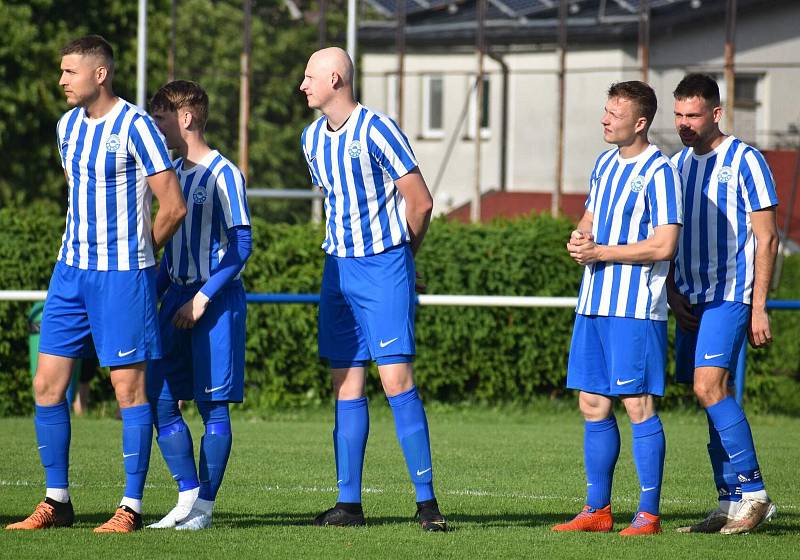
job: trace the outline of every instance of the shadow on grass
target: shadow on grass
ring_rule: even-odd
[[[565,522],[573,517],[575,513],[530,513],[462,514],[455,512],[447,516],[451,532],[464,528],[530,528],[535,529],[548,528],[555,524]],[[220,511],[214,514],[215,527],[243,529],[274,526],[293,527],[310,527],[316,513],[280,512],[268,512],[261,514],[249,514]],[[773,521],[762,525],[757,530],[758,534],[779,536],[796,534],[800,525],[800,513],[780,511]],[[673,532],[677,527],[694,523],[705,517],[706,511],[692,513],[670,514],[663,519],[665,532]],[[367,527],[381,527],[395,525],[416,526],[417,522],[412,516],[367,516]],[[91,528],[99,525],[110,519],[111,511],[101,513],[76,513],[74,528]],[[616,520],[615,529],[620,531],[625,525],[625,520],[633,517],[634,512],[620,512],[615,515]],[[25,516],[0,515],[0,529],[10,523],[20,521]],[[145,524],[155,522],[158,517],[145,514]]]

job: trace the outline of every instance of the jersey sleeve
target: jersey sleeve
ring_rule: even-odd
[[[249,210],[247,204],[244,178],[241,172],[231,164],[227,163],[223,165],[217,174],[215,186],[225,230],[238,226],[250,226]]]
[[[301,148],[304,160],[306,164],[310,177],[312,186],[322,188],[323,186],[322,182],[319,178],[319,171],[316,162],[312,157],[307,146],[307,136],[311,127],[309,126],[304,129],[301,135]]]
[[[778,200],[774,178],[763,156],[759,151],[752,149],[747,149],[743,156],[743,163],[740,168],[740,178],[743,191],[743,196],[746,212],[752,212],[778,205]]]
[[[598,187],[600,182],[599,171],[600,164],[607,152],[600,155],[596,161],[589,178],[589,186],[588,195],[584,205],[586,210],[592,213],[595,213],[595,207]]]
[[[411,148],[407,138],[394,121],[387,117],[375,116],[370,123],[367,137],[369,154],[389,175],[395,181],[407,174],[417,167],[418,163]]]
[[[146,176],[150,176],[172,168],[172,166],[165,139],[148,115],[137,115],[131,124],[128,143],[129,152]]]
[[[669,224],[683,224],[683,211],[681,181],[676,168],[670,163],[665,163],[656,170],[648,184],[647,189],[648,204],[650,209],[651,221],[653,227]]]

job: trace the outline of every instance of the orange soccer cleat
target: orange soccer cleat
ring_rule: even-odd
[[[572,520],[566,523],[553,526],[552,530],[558,532],[610,532],[613,527],[613,521],[610,504],[602,509],[591,508],[589,505],[585,505],[582,511]]]
[[[35,530],[58,527],[68,527],[72,525],[74,520],[74,512],[71,502],[61,503],[48,498],[44,501],[39,503],[32,514],[22,521],[5,526],[7,530]]]
[[[638,512],[635,516],[630,526],[618,533],[623,536],[634,536],[658,534],[662,532],[660,524],[660,517],[646,512]]]
[[[94,533],[129,533],[141,529],[143,525],[141,515],[126,506],[120,506],[112,517],[108,521],[94,529]]]

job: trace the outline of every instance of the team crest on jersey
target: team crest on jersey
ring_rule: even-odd
[[[121,144],[119,136],[116,134],[111,134],[107,139],[105,144],[107,151],[116,152],[120,148]]]
[[[361,153],[361,144],[359,140],[355,140],[350,143],[348,150],[348,154],[351,158],[355,159],[360,157]]]
[[[730,166],[725,166],[719,169],[717,176],[717,180],[722,183],[727,183],[733,178],[733,172]]]
[[[639,192],[643,190],[645,183],[645,178],[640,175],[631,181],[630,186],[631,191],[635,192]]]
[[[192,195],[193,200],[195,204],[204,204],[207,199],[207,195],[205,187],[203,185],[199,185],[194,191]]]

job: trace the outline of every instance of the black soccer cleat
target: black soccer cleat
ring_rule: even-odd
[[[361,504],[347,503],[343,503],[337,502],[334,507],[325,511],[316,517],[313,522],[313,526],[336,526],[340,527],[353,526],[363,526],[366,524]]]
[[[439,510],[437,500],[433,499],[422,502],[417,502],[417,510],[416,515],[423,530],[431,532],[446,532],[448,529],[446,520]]]

